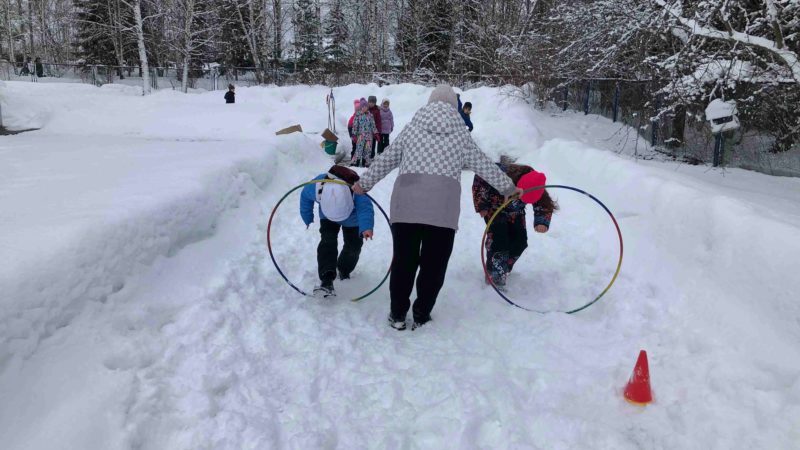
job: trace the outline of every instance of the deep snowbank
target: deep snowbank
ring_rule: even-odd
[[[754,358],[765,352],[792,355],[791,361],[800,361],[800,351],[784,338],[790,334],[800,339],[800,305],[794,300],[800,290],[800,278],[792,275],[800,253],[800,204],[782,202],[782,193],[776,192],[770,202],[779,202],[785,208],[780,212],[764,208],[763,193],[740,190],[731,191],[699,181],[692,176],[669,172],[587,148],[578,148],[566,140],[550,140],[529,162],[557,173],[565,184],[592,186],[592,193],[610,203],[624,224],[623,233],[630,226],[651,236],[646,242],[634,241],[626,251],[635,252],[637,264],[647,263],[650,267],[635,267],[637,272],[663,276],[668,273],[676,284],[683,288],[696,313],[710,322],[724,316],[731,328],[718,331],[750,343]],[[738,170],[729,176],[765,183],[772,177]],[[785,188],[800,191],[800,179],[782,179]],[[644,229],[640,215],[630,211],[646,212],[648,219]],[[580,167],[592,167],[588,172]]]
[[[41,341],[71,322],[88,302],[104,302],[108,295],[121,290],[127,276],[150,265],[156,257],[172,255],[188,244],[212,235],[219,217],[240,204],[240,198],[266,186],[281,166],[301,165],[322,159],[316,138],[299,134],[277,138],[273,133],[283,122],[303,116],[254,114],[255,103],[248,113],[223,109],[215,95],[193,96],[201,102],[175,102],[181,96],[171,91],[145,99],[132,95],[136,89],[43,84],[8,83],[4,97],[12,108],[4,108],[7,120],[21,128],[44,127],[42,131],[6,138],[0,143],[2,166],[0,247],[4,256],[0,268],[0,371],[12,357],[28,357]],[[234,143],[221,141],[218,131],[225,129],[229,136],[261,137],[257,140],[241,138]],[[218,126],[221,119],[228,127]]]

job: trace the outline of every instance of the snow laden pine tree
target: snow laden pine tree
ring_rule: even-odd
[[[331,9],[328,15],[324,30],[325,36],[325,41],[324,56],[327,63],[337,72],[345,69],[348,65],[348,61],[349,53],[347,47],[349,32],[343,6],[343,0],[332,0]]]
[[[87,64],[100,64],[112,66],[117,66],[117,76],[123,78],[122,67],[127,65],[126,60],[131,50],[134,36],[129,32],[133,26],[133,11],[118,0],[76,0],[75,4],[77,23],[77,46],[80,58]]]
[[[262,52],[268,45],[267,40],[269,36],[267,14],[265,3],[252,0],[232,0],[224,6],[222,16],[233,18],[225,23],[231,29],[223,31],[229,31],[231,36],[236,36],[238,41],[240,37],[246,44],[250,59],[255,67],[256,81],[260,83],[264,82],[263,75],[264,66]],[[230,59],[233,52],[238,49],[232,48],[226,52],[226,59]],[[231,65],[235,66],[238,61],[230,61]]]
[[[454,5],[450,0],[434,0],[427,2],[416,0],[408,0],[401,9],[396,40],[396,51],[407,70],[416,71],[423,69],[433,72],[446,72],[450,67],[450,53],[453,41]]]
[[[306,70],[318,68],[319,63],[322,55],[321,50],[321,42],[322,40],[319,5],[313,0],[297,0],[294,5],[292,25],[294,32],[294,41],[293,43],[296,63],[302,68]]]

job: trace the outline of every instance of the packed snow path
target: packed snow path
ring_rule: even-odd
[[[165,91],[143,100],[127,89],[7,83],[3,108],[19,126],[42,126],[42,131],[0,139],[0,235],[0,433],[8,449],[519,448],[797,448],[800,441],[800,277],[800,182],[733,170],[724,175],[701,168],[637,162],[594,147],[617,130],[603,119],[537,113],[489,88],[469,91],[464,96],[475,104],[475,138],[490,155],[510,154],[548,174],[548,182],[584,188],[604,201],[618,218],[627,241],[621,279],[600,303],[577,315],[526,313],[505,304],[483,283],[478,251],[483,226],[468,197],[472,174],[464,173],[461,223],[447,281],[429,327],[399,333],[386,326],[387,288],[356,304],[346,298],[370,289],[385,271],[390,259],[389,227],[377,216],[376,239],[366,244],[356,278],[338,286],[340,296],[332,302],[300,297],[277,275],[265,250],[266,220],[273,205],[289,188],[324,171],[330,163],[318,147],[316,134],[274,137],[274,130],[299,122],[307,130],[320,131],[326,123],[323,88],[237,89],[237,105],[222,105],[221,92],[186,96]],[[614,228],[600,209],[574,193],[553,191],[562,208],[547,235],[529,234],[529,248],[511,279],[513,295],[532,307],[567,308],[585,303],[605,285],[616,263]],[[317,228],[304,229],[291,198],[278,213],[273,243],[287,273],[306,288],[314,283]],[[404,85],[387,87],[358,86],[336,89],[339,129],[344,130],[352,99],[372,94],[390,98],[399,130],[427,99],[427,88]],[[621,392],[641,347],[649,351],[655,403],[643,409],[624,403]],[[393,174],[370,193],[388,208]]]

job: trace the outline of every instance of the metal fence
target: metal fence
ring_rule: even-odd
[[[428,85],[443,83],[464,87],[483,86],[520,85],[526,81],[523,77],[511,75],[460,74],[436,73],[427,71],[407,72],[398,71],[382,72],[329,71],[323,70],[297,70],[284,67],[278,68],[230,67],[215,64],[213,67],[193,68],[189,70],[188,85],[191,89],[221,90],[232,84],[241,86],[274,85],[278,86],[304,84],[332,86],[373,83],[380,85],[409,82]],[[0,61],[0,80],[28,80],[36,82],[70,82],[94,84],[98,86],[111,83],[138,86],[142,86],[142,69],[137,66],[116,66],[81,64],[42,63],[40,69],[30,67],[30,74],[24,74],[21,63],[13,64],[7,61]],[[149,71],[152,89],[179,89],[182,84],[182,67],[151,67]]]
[[[538,93],[561,109],[579,111],[585,114],[597,114],[631,127],[637,131],[640,138],[663,155],[693,164],[710,163],[715,160],[715,137],[704,119],[703,111],[697,108],[658,115],[662,108],[662,98],[655,94],[661,89],[655,81],[610,80],[598,80],[587,80],[568,83],[552,80],[539,87]],[[719,162],[721,166],[745,168],[772,175],[800,177],[800,146],[796,145],[791,151],[773,152],[775,137],[769,133],[750,127],[743,121],[742,128],[728,135]]]
[[[119,84],[135,86],[142,86],[143,73],[139,66],[114,66],[79,64],[42,63],[39,68],[32,62],[26,71],[20,63],[14,64],[5,61],[0,61],[0,79],[39,82],[48,82],[85,83],[100,86],[106,84]],[[174,67],[152,67],[149,69],[151,88],[156,89],[179,89],[181,86],[182,70]],[[215,83],[215,74],[213,70],[196,70],[190,72],[188,79],[189,87],[195,89],[214,89]]]

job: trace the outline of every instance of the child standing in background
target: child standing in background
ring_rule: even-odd
[[[460,94],[457,95],[458,103],[458,111],[462,118],[469,131],[472,132],[474,127],[470,116],[471,116],[472,106],[471,102],[467,102],[463,104],[462,103],[460,98]]]
[[[390,108],[390,101],[387,99],[383,99],[380,110],[381,124],[381,137],[378,146],[377,154],[382,154],[385,149],[390,145],[389,139],[394,127],[393,114]]]
[[[381,138],[382,128],[381,110],[377,105],[377,96],[368,96],[368,108],[369,112],[372,116],[375,124],[376,130],[374,137],[372,141],[372,146],[370,154],[370,160],[375,158],[376,151],[378,144]]]
[[[378,133],[374,118],[370,112],[368,103],[363,97],[359,102],[360,108],[359,112],[355,115],[353,123],[353,131],[356,141],[356,148],[352,160],[353,165],[360,167],[369,167],[372,159],[372,154],[375,137]]]

